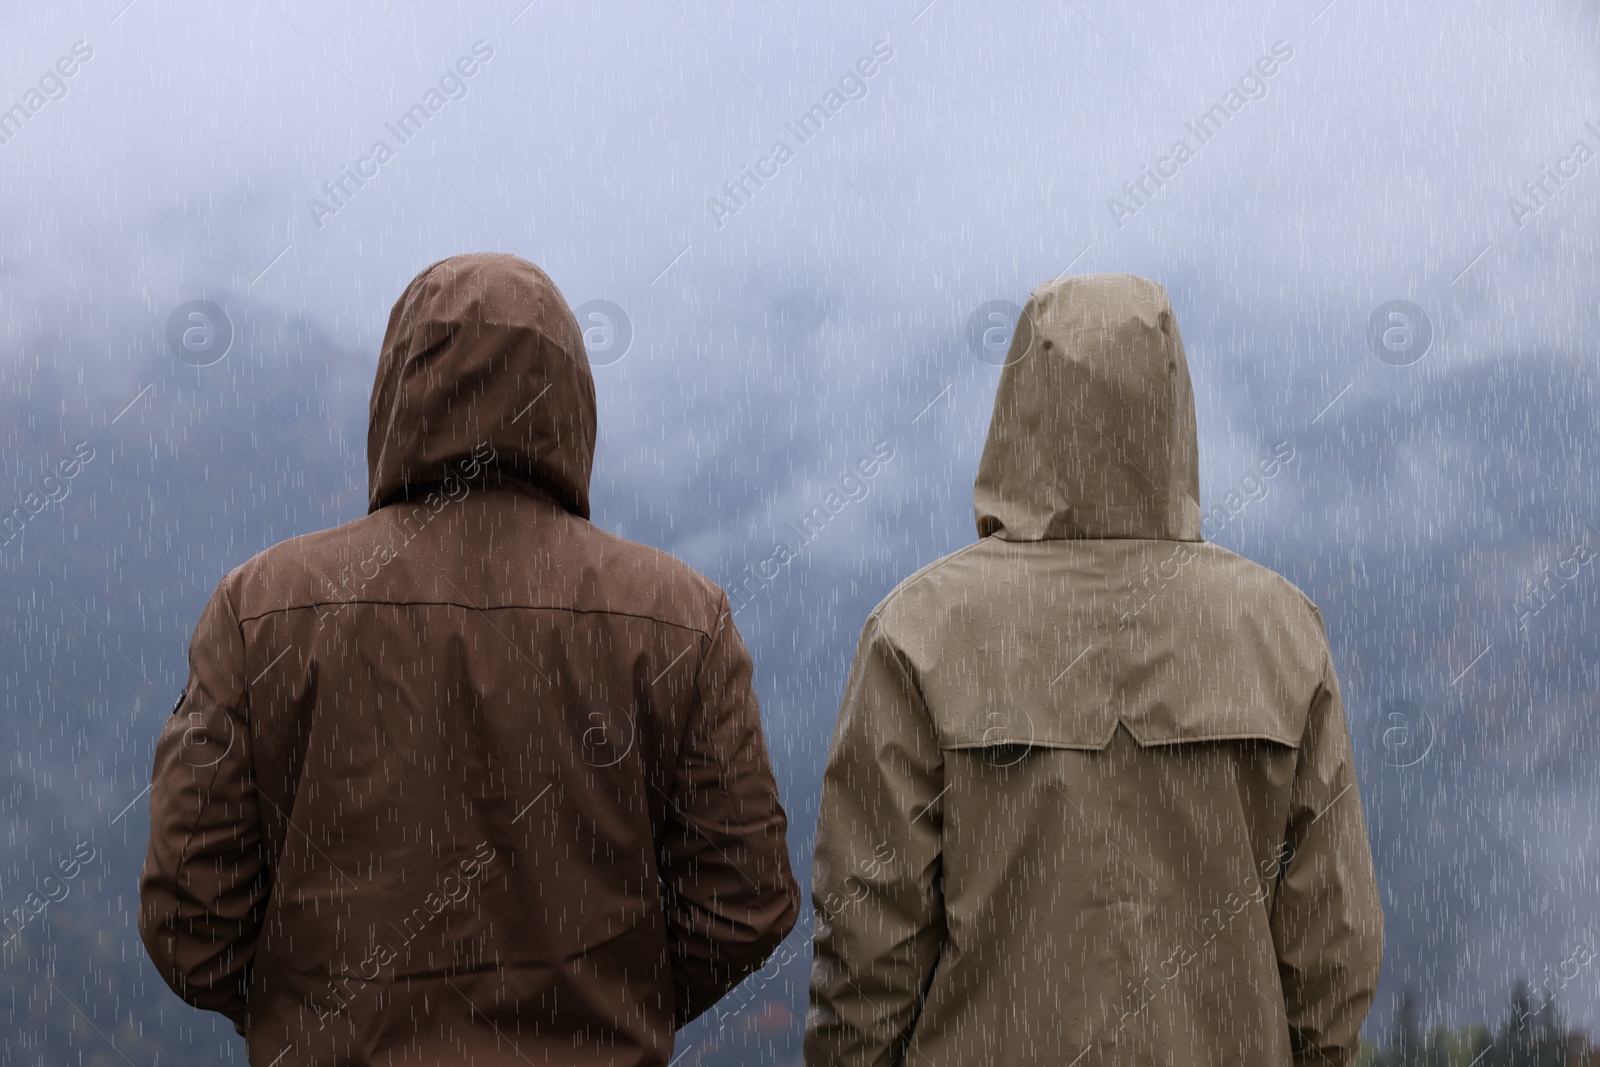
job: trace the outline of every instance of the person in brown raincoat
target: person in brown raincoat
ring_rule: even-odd
[[[805,1051],[809,1067],[1036,1065],[1351,1065],[1379,973],[1383,922],[1344,713],[1319,611],[1286,579],[1201,539],[1195,413],[1185,354],[1165,290],[1135,276],[1097,275],[1050,282],[1034,291],[1012,339],[975,485],[978,542],[910,576],[868,616],[826,764],[814,869],[815,953]]]
[[[155,966],[180,997],[233,1020],[255,1065],[543,1064],[663,1067],[675,1033],[766,960],[793,926],[799,901],[785,845],[786,820],[765,751],[749,659],[721,590],[669,555],[605,534],[587,520],[596,420],[595,390],[578,325],[556,286],[536,266],[509,255],[466,255],[433,264],[409,285],[390,316],[370,405],[368,516],[272,547],[226,575],[202,613],[191,644],[189,681],[157,745],[139,928]]]

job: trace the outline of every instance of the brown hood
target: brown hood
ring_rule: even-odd
[[[452,469],[492,452],[494,469],[547,491],[572,513],[589,518],[588,488],[596,434],[596,406],[593,382],[579,326],[560,291],[542,270],[519,257],[495,253],[473,253],[439,261],[417,275],[394,306],[385,335],[371,401],[368,443],[369,514],[419,485],[441,482]]]
[[[1201,541],[1196,428],[1192,389],[1182,343],[1166,291],[1156,283],[1130,275],[1100,274],[1054,280],[1034,289],[1013,336],[975,486],[978,533],[1014,542],[1101,537]]]

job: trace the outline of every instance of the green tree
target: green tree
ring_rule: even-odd
[[[1408,987],[1402,992],[1389,1033],[1385,1051],[1381,1060],[1382,1067],[1423,1067],[1424,1044],[1422,1038],[1417,1002],[1414,992]]]
[[[1526,980],[1518,980],[1513,986],[1508,1001],[1508,1015],[1501,1025],[1489,1052],[1482,1061],[1482,1067],[1567,1067],[1567,1034],[1553,996],[1545,998],[1536,1008]]]
[[[1541,1006],[1533,1029],[1534,1061],[1536,1067],[1567,1067],[1567,1035],[1565,1021],[1559,1012],[1554,996],[1550,995]]]

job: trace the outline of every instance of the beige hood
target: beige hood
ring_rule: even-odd
[[[442,482],[455,466],[489,454],[494,473],[538,486],[574,514],[589,518],[588,488],[596,434],[596,394],[579,326],[558,288],[538,266],[508,254],[476,253],[452,257],[429,266],[410,283],[392,310],[381,353],[371,401],[368,447],[369,513],[418,486]]]
[[[1054,280],[1034,289],[1013,335],[975,485],[978,534],[1013,541],[1107,538],[1201,541],[1196,428],[1192,389],[1183,346],[1167,294],[1159,284],[1130,275],[1100,274]]]

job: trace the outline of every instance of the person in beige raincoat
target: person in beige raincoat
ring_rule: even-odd
[[[1165,290],[1140,277],[1097,275],[1052,281],[1034,291],[1012,340],[975,486],[978,542],[912,575],[871,612],[861,638],[826,765],[814,870],[815,954],[805,1052],[809,1067],[888,1065],[1350,1065],[1379,974],[1383,921],[1340,694],[1319,610],[1283,577],[1201,539],[1194,399],[1180,336]]]

